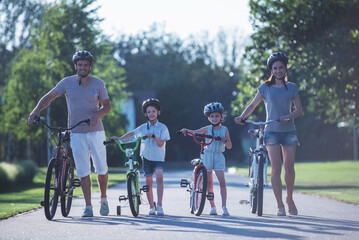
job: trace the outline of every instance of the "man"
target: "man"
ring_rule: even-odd
[[[80,179],[86,205],[83,217],[93,217],[93,211],[91,201],[91,167],[90,156],[96,171],[101,194],[101,203],[100,214],[104,216],[108,215],[109,209],[106,195],[108,179],[108,169],[106,155],[106,149],[102,142],[106,139],[104,129],[101,118],[110,112],[111,108],[109,97],[105,86],[102,80],[89,75],[91,69],[93,57],[89,51],[78,51],[73,56],[73,61],[77,74],[63,79],[50,91],[42,97],[35,108],[28,117],[28,123],[31,124],[36,117],[40,115],[40,111],[44,109],[55,99],[64,94],[66,96],[68,111],[68,125],[72,126],[78,122],[89,118],[91,122],[90,126],[79,126],[72,130],[71,137],[71,146],[76,166],[78,176]]]

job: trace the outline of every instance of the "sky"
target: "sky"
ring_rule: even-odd
[[[127,34],[135,34],[142,30],[149,30],[149,27],[155,23],[165,24],[165,31],[175,33],[182,39],[186,38],[190,35],[196,35],[204,31],[208,31],[212,36],[221,28],[227,31],[237,29],[246,36],[253,32],[249,19],[249,11],[248,0],[153,0],[97,0],[96,5],[102,6],[98,11],[99,17],[104,19],[100,26],[104,33],[112,38],[117,36],[119,32]]]

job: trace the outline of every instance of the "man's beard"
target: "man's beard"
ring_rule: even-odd
[[[89,72],[85,73],[80,73],[80,71],[78,71],[78,75],[83,78],[88,76],[89,74]]]

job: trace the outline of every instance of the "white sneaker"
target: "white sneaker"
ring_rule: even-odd
[[[224,207],[223,205],[222,210],[222,216],[229,216],[230,215],[225,205]]]
[[[154,207],[150,209],[149,214],[150,215],[155,215],[156,213],[156,208]]]
[[[157,215],[160,216],[164,216],[164,212],[162,206],[157,206]]]
[[[100,203],[101,204],[100,211],[100,215],[105,216],[107,216],[109,213],[109,208],[107,200],[101,200]]]
[[[210,213],[210,215],[217,215],[217,212],[216,207],[212,207]]]

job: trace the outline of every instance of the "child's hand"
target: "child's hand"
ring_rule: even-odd
[[[221,140],[224,144],[228,141],[226,137],[221,137]]]
[[[185,128],[184,128],[179,131],[185,136],[187,135],[187,133],[189,130]]]
[[[145,136],[148,138],[154,138],[156,136],[152,133],[149,133]]]

